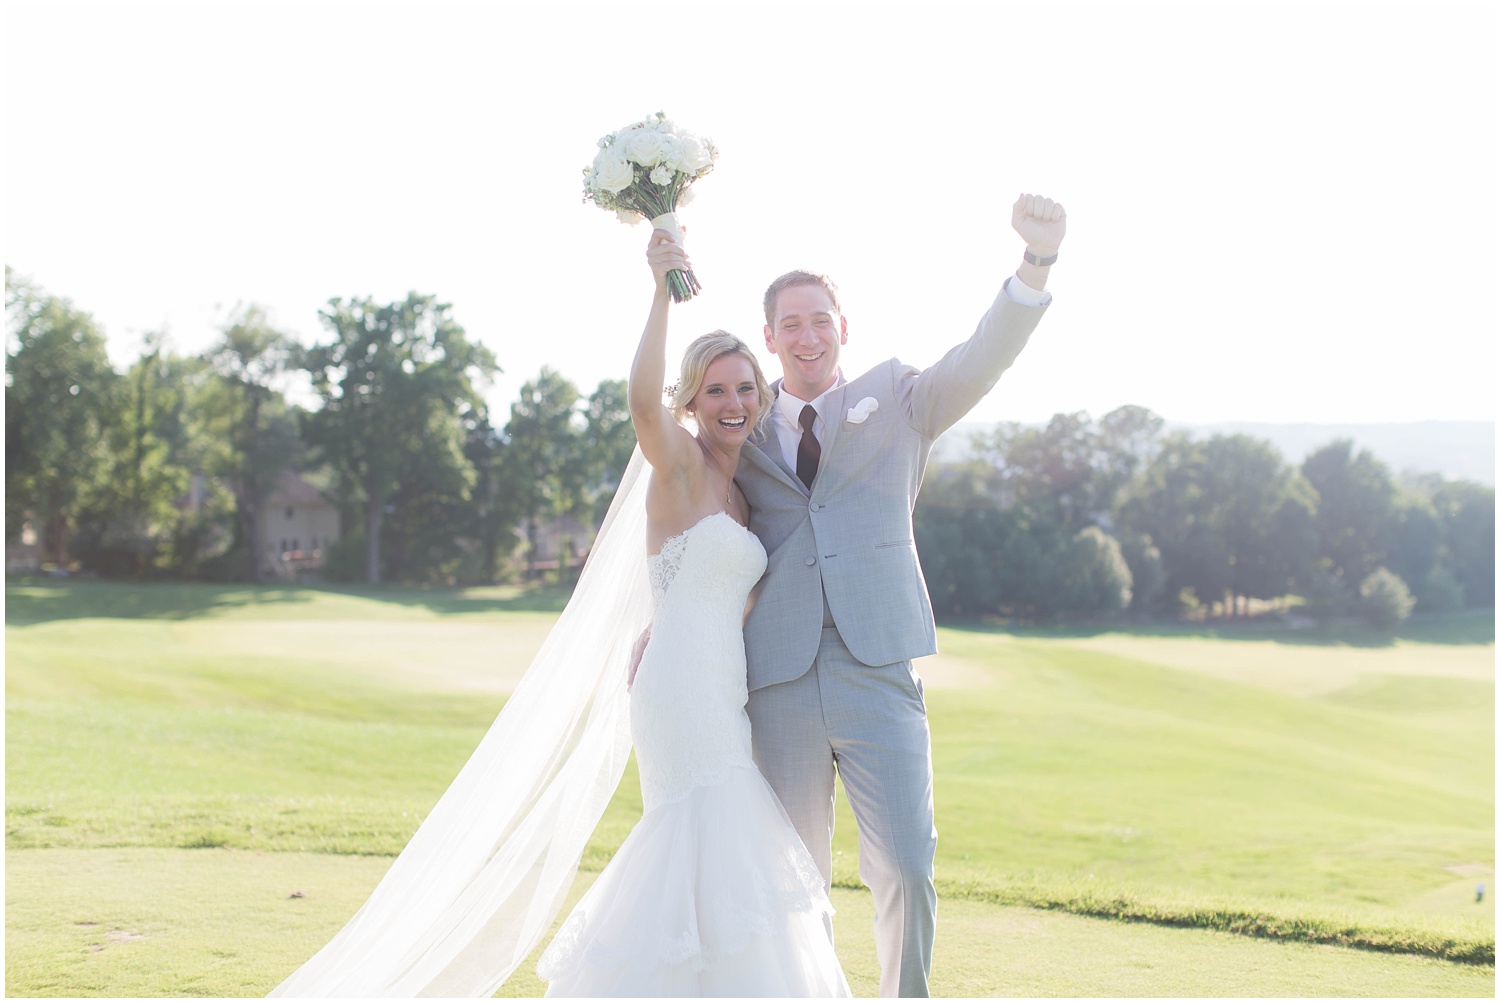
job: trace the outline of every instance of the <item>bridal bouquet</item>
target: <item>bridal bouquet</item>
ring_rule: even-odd
[[[674,214],[679,205],[686,205],[693,196],[688,186],[712,170],[718,154],[713,142],[685,130],[659,112],[599,139],[599,151],[590,167],[584,169],[584,200],[616,213],[623,222],[634,224],[645,218],[655,227],[669,231],[680,244],[684,238]],[[668,286],[675,302],[686,301],[702,289],[691,270],[668,272]]]

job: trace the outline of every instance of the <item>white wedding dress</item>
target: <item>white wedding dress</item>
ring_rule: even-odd
[[[851,995],[824,925],[832,911],[821,875],[773,792],[752,761],[742,623],[745,600],[766,566],[766,554],[755,536],[721,511],[668,541],[648,565],[655,607],[651,637],[630,696],[630,723],[643,791],[644,815],[544,952],[537,967],[552,996],[715,996],[828,997]]]

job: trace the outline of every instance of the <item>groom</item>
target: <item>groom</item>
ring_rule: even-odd
[[[881,996],[927,997],[935,923],[933,784],[928,726],[921,685],[910,660],[937,651],[933,616],[913,539],[911,515],[933,441],[977,404],[1015,359],[1052,298],[1043,289],[1066,227],[1061,204],[1023,194],[1013,208],[1012,225],[1027,243],[1022,263],[1004,285],[973,336],[923,372],[892,359],[847,382],[837,364],[848,330],[831,280],[805,272],[791,272],[775,280],[765,294],[766,344],[783,365],[769,433],[759,447],[744,449],[736,480],[752,506],[751,527],[769,554],[768,570],[745,631],[754,755],[826,878],[830,882],[835,770],[842,779],[860,832],[860,877],[873,890]]]

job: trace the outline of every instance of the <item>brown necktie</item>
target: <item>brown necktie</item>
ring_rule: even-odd
[[[821,454],[821,447],[813,431],[813,424],[818,414],[812,405],[808,403],[801,412],[799,422],[803,430],[797,453],[796,472],[799,478],[810,490],[816,475]]]

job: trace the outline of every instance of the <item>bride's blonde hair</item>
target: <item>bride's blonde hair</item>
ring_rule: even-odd
[[[674,418],[681,424],[689,413],[689,405],[702,386],[708,367],[719,358],[733,354],[741,355],[750,362],[757,389],[758,403],[757,426],[766,419],[774,402],[774,396],[758,362],[746,344],[739,338],[723,330],[717,330],[694,339],[684,352],[678,383],[665,389],[668,399],[667,406]]]

